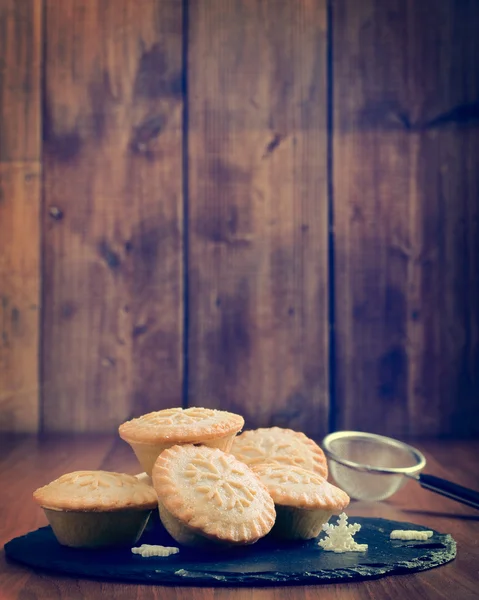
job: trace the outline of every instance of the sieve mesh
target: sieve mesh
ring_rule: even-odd
[[[367,467],[387,469],[407,469],[408,473],[413,475],[421,470],[424,464],[419,461],[417,451],[411,447],[391,439],[373,435],[354,432],[340,432],[326,437],[324,443],[326,453],[329,459],[329,466],[331,474],[340,488],[347,492],[351,498],[370,501],[386,499],[400,489],[407,480],[403,472],[387,474],[366,471],[362,467]],[[346,466],[333,458],[340,460],[346,460],[356,464],[357,468],[353,466]],[[413,470],[416,465],[418,470]]]

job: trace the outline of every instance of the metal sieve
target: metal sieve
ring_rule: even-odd
[[[420,451],[409,445],[394,439],[374,434],[352,431],[340,431],[326,435],[322,444],[324,451],[329,460],[329,469],[337,484],[354,499],[372,501],[386,499],[395,493],[406,483],[408,478],[414,479],[424,488],[479,509],[479,492],[472,490],[435,476],[421,473],[426,465],[426,459]]]

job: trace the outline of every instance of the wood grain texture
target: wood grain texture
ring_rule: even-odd
[[[0,0],[0,162],[17,161],[36,161],[41,158],[40,84],[42,23],[42,12],[43,0]]]
[[[478,258],[479,177],[476,163],[479,152],[479,73],[477,67],[479,56],[479,5],[475,0],[404,2],[400,0],[333,0],[334,158],[334,183],[336,349],[337,427],[376,431],[394,435],[469,435],[479,432],[477,403],[479,397]]]
[[[39,384],[38,380],[39,348],[40,256],[40,202],[41,174],[39,163],[0,163],[0,430],[33,432],[37,430],[39,419]]]
[[[42,29],[41,22],[42,1],[29,0],[19,3],[14,0],[0,0],[0,430],[36,432],[39,418],[38,381],[39,349],[40,258],[41,146],[40,67]]]
[[[72,430],[109,431],[130,416],[181,403],[182,369],[182,177],[182,6],[179,0],[61,0],[46,0],[46,64],[44,110],[45,187],[44,236],[43,418],[44,430]]]
[[[54,598],[60,600],[96,599],[103,596],[123,600],[214,600],[314,600],[319,597],[323,600],[402,600],[406,598],[413,600],[473,600],[477,598],[477,574],[479,522],[477,511],[427,491],[412,481],[387,502],[367,503],[353,502],[347,511],[350,515],[371,516],[415,523],[452,535],[458,544],[457,558],[451,563],[429,571],[374,580],[351,583],[266,588],[182,588],[100,582],[36,573],[29,569],[5,560],[4,552],[0,552],[0,586],[2,600],[12,600],[20,598]],[[43,512],[32,502],[32,490],[64,473],[79,469],[105,468],[134,474],[138,472],[137,462],[129,447],[112,437],[74,436],[50,437],[46,439],[18,438],[12,436],[0,439],[0,513],[4,519],[0,534],[0,546],[10,539],[47,524]],[[440,477],[453,477],[458,484],[477,488],[479,484],[479,470],[475,457],[479,451],[479,442],[445,441],[414,443],[426,454],[429,472]]]
[[[190,3],[188,54],[188,148],[189,380],[189,404],[224,408],[244,414],[247,426],[284,425],[318,435],[327,429],[328,393],[326,129],[326,2],[266,0],[200,0]]]

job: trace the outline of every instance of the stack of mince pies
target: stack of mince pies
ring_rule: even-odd
[[[180,545],[191,547],[212,548],[252,544],[268,534],[281,539],[304,540],[316,537],[332,515],[341,513],[349,503],[349,495],[327,481],[328,470],[325,455],[317,444],[302,433],[276,427],[259,429],[238,434],[244,426],[244,417],[229,412],[198,407],[174,408],[153,412],[123,423],[119,428],[120,437],[130,445],[144,472],[137,476],[103,471],[79,471],[67,474],[34,492],[34,499],[44,510],[59,543],[67,546],[89,548],[136,544],[141,536],[153,511],[157,509],[163,526]]]

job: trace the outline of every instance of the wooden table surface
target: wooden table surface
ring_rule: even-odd
[[[423,600],[428,599],[466,600],[479,597],[479,511],[423,490],[414,482],[410,482],[389,501],[378,503],[352,502],[348,510],[349,515],[374,516],[424,525],[452,535],[457,542],[457,558],[451,563],[429,571],[354,583],[262,588],[211,588],[175,587],[95,582],[35,572],[6,559],[3,550],[0,559],[0,600],[19,598],[23,600],[101,598],[148,600],[168,598],[181,600],[266,599],[287,600],[299,598],[328,600],[333,599],[344,600],[354,598]],[[33,503],[31,495],[33,490],[66,472],[82,469],[105,469],[135,473],[139,470],[134,457],[126,444],[111,437],[66,436],[44,439],[3,435],[0,441],[0,533],[2,545],[9,540],[46,524],[43,512]],[[415,443],[428,456],[428,473],[453,479],[460,484],[479,489],[479,441],[425,441]]]

